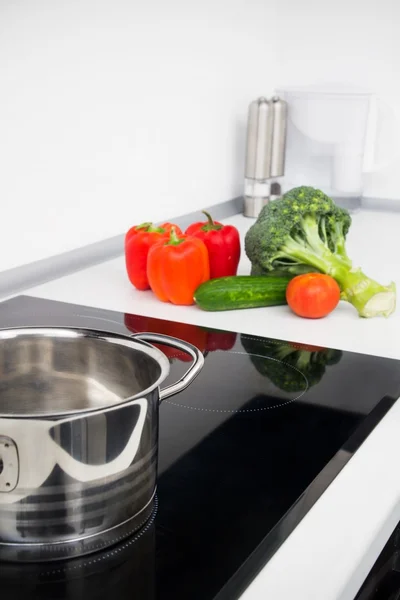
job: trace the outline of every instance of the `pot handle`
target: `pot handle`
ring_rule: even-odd
[[[190,385],[200,372],[204,364],[204,357],[201,351],[195,346],[185,341],[169,336],[162,334],[148,333],[141,333],[135,334],[131,337],[151,343],[157,343],[175,348],[188,354],[193,358],[193,363],[184,375],[176,382],[160,390],[160,402],[168,398],[181,392]]]

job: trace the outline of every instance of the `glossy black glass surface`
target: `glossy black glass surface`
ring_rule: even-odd
[[[129,334],[141,331],[153,331],[176,336],[196,344],[205,353],[205,366],[198,378],[186,391],[163,402],[160,408],[158,511],[156,516],[139,535],[106,552],[63,564],[23,565],[0,564],[0,588],[2,598],[19,598],[63,600],[104,600],[113,598],[143,600],[220,600],[237,598],[296,526],[351,457],[373,428],[400,395],[400,361],[226,332],[208,331],[196,326],[21,296],[0,305],[0,328],[29,325],[85,327]],[[171,372],[165,385],[174,382],[188,367],[187,357],[163,347],[171,363]]]

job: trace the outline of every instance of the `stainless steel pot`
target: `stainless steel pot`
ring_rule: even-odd
[[[156,487],[158,432],[158,407],[160,401],[181,391],[198,375],[205,361],[197,347],[162,334],[143,333],[130,337],[86,329],[28,328],[0,330],[0,560],[45,561],[83,555],[108,547],[134,532],[143,525],[151,514]],[[165,355],[150,342],[174,347],[191,355],[193,363],[182,379],[160,391],[159,386],[169,374],[169,362]]]

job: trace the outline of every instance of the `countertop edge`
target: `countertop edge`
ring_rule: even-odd
[[[118,257],[123,253],[124,233],[60,254],[0,272],[0,300],[19,293],[26,289],[31,288]],[[242,212],[243,198],[239,196],[230,200],[216,204],[206,208],[218,220],[227,218]],[[197,218],[201,217],[201,210],[199,210],[169,219],[181,227],[185,228]]]

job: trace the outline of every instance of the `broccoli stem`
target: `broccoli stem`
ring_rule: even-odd
[[[332,253],[319,238],[320,244],[315,236],[307,234],[307,245],[291,238],[287,241],[279,254],[283,258],[290,258],[315,267],[320,271],[333,277],[338,283],[341,289],[341,298],[354,306],[361,317],[367,318],[381,315],[387,317],[394,312],[396,305],[396,290],[394,282],[387,286],[383,286],[370,278],[359,269],[353,269],[350,260]]]
[[[352,262],[351,260],[348,256],[346,251],[344,238],[343,238],[339,236],[333,241],[335,245],[333,254],[337,257],[339,257],[345,265],[347,265],[350,270],[352,266]]]
[[[283,258],[291,261],[296,260],[299,264],[304,263],[316,268],[323,273],[330,274],[332,270],[351,268],[351,263],[350,265],[340,257],[332,254],[319,238],[314,240],[311,245],[311,238],[307,238],[307,243],[302,243],[291,238],[286,241],[280,252],[276,254],[275,259]]]
[[[307,351],[303,350],[299,352],[298,358],[296,363],[296,367],[301,371],[302,371],[309,367],[310,363],[311,353]]]
[[[350,258],[348,257],[345,246],[345,241],[343,236],[339,236],[336,240],[335,249],[335,254],[340,256],[347,265],[351,268],[352,262]]]
[[[359,268],[345,271],[336,274],[335,278],[338,282],[342,291],[341,298],[352,304],[357,310],[360,316],[366,318],[377,316],[383,316],[387,317],[394,312],[396,305],[396,288],[393,282],[388,286],[383,286],[367,276]]]
[[[275,348],[275,352],[276,356],[279,360],[283,361],[292,354],[293,354],[295,350],[289,345],[283,344],[282,344],[277,348]]]

